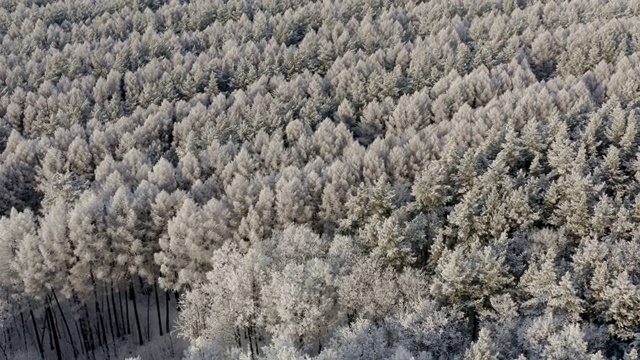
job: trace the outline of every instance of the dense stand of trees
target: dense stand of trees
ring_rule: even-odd
[[[190,342],[185,358],[313,359],[569,359],[638,358],[640,317],[640,1],[458,0],[405,1],[99,0],[0,0],[0,357],[32,356],[47,358],[120,358],[119,345],[128,340],[142,345],[171,331],[178,303],[177,331]]]

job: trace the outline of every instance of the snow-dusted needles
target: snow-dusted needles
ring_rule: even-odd
[[[249,360],[636,359],[640,335],[640,29],[640,0],[432,0],[428,1],[346,0],[61,0],[0,0],[0,359],[178,360],[243,359]]]

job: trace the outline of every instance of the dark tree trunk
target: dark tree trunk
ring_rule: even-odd
[[[81,354],[87,353],[86,352],[85,345],[86,343],[79,325],[78,321],[76,319],[75,323],[76,331],[80,340],[80,345],[79,349]]]
[[[93,334],[93,330],[91,324],[88,308],[85,303],[84,308],[85,316],[81,320],[81,328],[83,332],[84,336],[86,336],[87,340],[87,352],[93,353],[95,349],[95,339]]]
[[[127,330],[127,334],[131,334],[130,318],[129,307],[129,299],[126,293],[125,292],[125,297],[126,315],[126,320]]]
[[[234,331],[234,335],[237,343],[238,348],[240,348],[242,347],[240,334],[239,333],[239,329],[236,327]]]
[[[129,290],[130,294],[130,298],[133,303],[135,320],[138,334],[138,338],[140,346],[144,345],[143,335],[142,334],[140,321],[138,308],[133,281],[131,281],[130,284]]]
[[[71,345],[73,350],[74,358],[77,358],[78,354],[78,350],[77,350],[68,322],[64,313],[62,309],[56,294],[55,291],[52,291],[53,296],[62,319]]]
[[[468,314],[469,328],[470,326],[472,341],[475,341],[474,342],[478,340],[479,330],[477,315],[475,307],[471,307],[471,308],[467,310]]]
[[[120,324],[117,311],[113,287],[113,285],[111,285],[111,303],[113,310],[115,321],[116,332],[116,336],[121,339],[121,333]]]
[[[97,321],[98,323],[96,329],[98,333],[98,340],[99,346],[105,345],[108,355],[109,353],[108,339],[105,326],[104,317],[101,310],[100,303],[100,298],[98,294],[97,283],[94,276],[92,270],[90,272],[91,281],[93,285],[94,297],[94,305],[97,317],[98,317]]]
[[[20,315],[22,327],[23,336],[24,346],[25,351],[28,347],[26,332],[26,327],[24,317],[22,312],[21,310]]]
[[[150,341],[150,296],[151,294],[149,290],[146,295],[146,307],[147,305],[146,313],[147,311],[146,317],[147,321],[146,326],[147,337],[147,341]]]
[[[98,315],[98,322],[100,327],[99,329],[99,333],[101,333],[101,336],[99,335],[101,339],[102,343],[106,348],[107,354],[109,354],[109,349],[108,338],[105,325],[104,318],[103,314],[102,314],[98,299],[96,297],[95,303],[96,311]]]
[[[32,320],[36,340],[41,357],[42,358],[44,359],[44,350],[42,342],[40,338],[36,321],[35,317],[33,313],[33,310],[30,310],[30,313]]]
[[[45,317],[42,324],[41,331],[40,341],[43,345],[43,349],[44,349],[45,343],[45,336],[47,332],[48,328],[48,324]]]
[[[3,331],[4,336],[4,340],[3,343],[6,344],[10,344],[11,342],[10,337],[6,328]],[[2,343],[0,343],[0,349],[2,352],[4,356],[4,358],[8,360],[9,358],[6,349],[7,351],[6,346],[2,346]]]
[[[250,349],[251,357],[252,360],[255,359],[255,352],[254,350],[250,327],[249,326],[246,330],[248,340]]]
[[[95,332],[97,340],[97,347],[100,348],[103,346],[103,335],[101,334],[100,327],[100,321],[98,315],[96,311],[96,316],[95,323],[96,324],[92,325],[93,329]],[[95,310],[95,305],[94,308]]]
[[[13,347],[11,334],[12,328],[8,328],[6,332],[6,343],[8,346],[10,352],[13,352]]]
[[[159,298],[158,293],[157,284],[158,283],[154,282],[154,292],[156,305],[156,309],[158,321],[159,337],[163,336],[162,322],[160,306],[159,305]]]
[[[58,332],[56,326],[54,322],[53,314],[50,306],[47,306],[45,310],[47,322],[48,322],[50,331],[50,338],[52,338],[54,347],[56,354],[57,360],[62,360],[62,351],[60,345]]]
[[[112,343],[115,344],[116,342],[116,338],[114,329],[111,305],[109,301],[109,297],[108,293],[105,293],[106,302],[107,306],[108,319],[110,331],[112,339]],[[104,305],[104,300],[103,302],[103,307]]]
[[[170,334],[170,296],[169,292],[165,291],[166,304],[165,315],[165,329],[166,333]]]
[[[44,320],[45,328],[47,332],[49,339],[49,350],[55,350],[53,337],[52,322],[49,321],[48,313],[49,307],[45,308]],[[44,331],[43,334],[44,336]]]

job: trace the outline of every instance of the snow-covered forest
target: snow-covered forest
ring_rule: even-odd
[[[640,333],[640,1],[632,0],[115,0],[0,0],[0,359],[244,359],[258,360],[443,359],[637,359]]]

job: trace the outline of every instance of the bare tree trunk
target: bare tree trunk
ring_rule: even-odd
[[[43,345],[43,349],[44,349],[45,343],[45,336],[47,332],[46,330],[48,330],[48,324],[46,321],[46,319],[44,319],[43,322],[41,329],[42,335],[41,333],[40,341]]]
[[[12,328],[11,326],[10,328],[6,329],[6,343],[8,347],[10,352],[13,352],[13,347],[11,334]]]
[[[129,307],[129,298],[128,298],[126,293],[125,292],[125,296],[126,314],[126,320],[127,330],[127,334],[131,334],[130,318]]]
[[[34,314],[32,309],[30,309],[30,314],[32,319],[35,336],[40,354],[42,359],[44,359],[44,350],[42,342],[38,333],[38,329]]]
[[[159,335],[160,337],[163,336],[162,322],[160,306],[159,305],[159,299],[157,286],[157,282],[154,281],[154,292],[156,305],[156,309],[158,321]]]
[[[106,292],[103,299],[106,298],[107,309],[109,326],[113,344],[117,343],[116,342],[115,331],[114,332],[113,319],[112,314],[111,305],[109,301],[109,297],[108,292]],[[103,307],[104,305],[104,299],[103,301]]]
[[[117,310],[114,293],[113,284],[111,284],[111,289],[110,287],[111,295],[111,304],[113,308],[113,311],[115,320],[116,332],[116,337],[121,338],[120,322],[119,321]]]
[[[80,329],[80,327],[78,322],[76,319],[75,323],[76,331],[78,334],[80,341],[80,345],[79,350],[81,354],[85,354],[87,351],[85,347],[85,343],[84,338]]]
[[[45,310],[45,314],[47,321],[49,325],[50,333],[50,339],[53,338],[53,343],[55,350],[57,359],[62,360],[62,351],[60,345],[58,332],[54,322],[53,313],[51,309],[50,305],[48,305]]]
[[[84,308],[85,316],[81,320],[81,328],[83,332],[84,336],[86,336],[87,340],[87,352],[93,354],[95,350],[95,341],[91,324],[90,319],[89,313],[86,304],[84,304]]]
[[[49,322],[48,313],[48,308],[49,307],[45,308],[44,320],[45,328],[47,331],[49,339],[49,350],[55,350],[53,336],[52,323]],[[44,336],[44,331],[43,334]]]
[[[149,291],[146,296],[146,303],[147,309],[146,308],[147,315],[146,313],[147,324],[146,322],[147,341],[150,341],[150,297],[151,293]]]
[[[104,321],[104,317],[101,311],[98,298],[96,298],[95,303],[96,312],[98,315],[98,319],[97,319],[99,326],[99,337],[103,343],[103,345],[106,347],[107,355],[109,352],[108,338],[107,336],[106,329]]]
[[[91,350],[89,344],[89,340],[88,333],[85,320],[81,317],[77,322],[78,331],[80,335],[81,339],[82,346],[84,350],[84,351],[87,355]]]
[[[165,315],[165,329],[166,333],[170,333],[170,296],[169,292],[165,291],[166,304]]]
[[[90,271],[90,275],[94,293],[94,304],[97,317],[97,325],[96,329],[98,333],[98,340],[99,346],[104,345],[107,351],[107,358],[109,353],[108,339],[105,325],[104,321],[104,317],[101,311],[100,302],[100,298],[98,294],[98,286],[92,271]]]
[[[259,341],[257,331],[256,333],[256,328],[253,321],[252,322],[251,326],[250,324],[251,334],[250,341],[253,341],[253,346],[256,353],[256,356],[260,356],[260,351],[258,341]]]
[[[246,332],[249,344],[250,349],[251,357],[252,360],[255,359],[255,355],[252,338],[251,335],[250,327],[246,327]]]
[[[254,314],[252,314],[250,320],[251,333],[253,338],[254,338],[255,344],[255,349],[257,356],[261,356],[260,355],[258,344],[258,338],[255,329],[255,321]],[[259,308],[259,298],[257,284],[255,280],[255,278],[252,282],[252,298],[254,306],[254,308]]]
[[[7,352],[6,346],[2,346],[2,343],[0,343],[0,351],[1,349],[3,354],[6,360],[10,359],[9,358]],[[6,327],[3,331],[4,337],[5,337],[4,342],[6,344],[10,344],[10,336],[9,338],[7,334],[7,330]]]
[[[139,344],[142,346],[144,343],[139,316],[138,307],[136,299],[134,286],[133,284],[133,280],[130,281],[130,286],[129,290],[130,294],[130,299],[132,300],[134,309],[134,313],[138,335]]]
[[[28,347],[26,332],[26,327],[23,313],[21,310],[20,315],[22,327],[23,336],[24,346],[25,351]]]
[[[52,291],[53,296],[55,301],[61,317],[65,326],[66,331],[70,341],[74,355],[74,358],[77,358],[78,354],[78,350],[77,349],[69,326],[65,315],[62,309],[56,294],[55,291]]]
[[[471,332],[472,341],[474,341],[474,342],[478,340],[479,328],[479,323],[477,317],[477,313],[475,307],[470,307],[472,308],[467,309],[467,313],[469,325]]]

